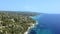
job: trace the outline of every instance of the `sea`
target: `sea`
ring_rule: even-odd
[[[32,17],[33,19],[37,21],[38,24],[36,26],[30,30],[29,34],[60,34],[60,14],[40,14],[40,15]]]

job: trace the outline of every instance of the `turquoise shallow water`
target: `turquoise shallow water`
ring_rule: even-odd
[[[37,28],[37,26],[34,28],[32,28],[29,34],[52,34],[50,30],[45,29]],[[38,21],[38,17],[40,16],[35,16],[30,18],[34,18],[33,19]],[[37,23],[38,23],[38,22],[37,21]]]
[[[30,34],[60,34],[60,14],[44,14],[39,16],[35,16],[32,18],[38,21],[38,23],[37,21],[38,25],[36,25],[36,27],[32,29],[31,30],[29,33]]]
[[[37,34],[52,34],[50,30],[42,29],[40,30],[39,31],[38,29]]]

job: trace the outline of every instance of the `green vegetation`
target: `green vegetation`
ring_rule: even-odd
[[[28,28],[29,27],[33,24],[37,22],[28,16],[34,16],[38,14],[28,13],[24,12],[26,13],[23,12],[5,12],[7,11],[3,12],[1,10],[0,15],[0,34],[24,34],[24,32],[26,32]]]

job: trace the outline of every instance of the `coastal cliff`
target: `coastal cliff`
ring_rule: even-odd
[[[11,12],[0,12],[0,34],[27,34],[27,30],[28,32],[30,28],[34,27],[34,26],[36,23],[37,22],[30,17],[31,16],[33,15],[34,16],[36,15],[31,14],[23,13],[23,15],[21,11],[19,15],[19,13]],[[27,15],[26,16],[26,14],[27,14]]]

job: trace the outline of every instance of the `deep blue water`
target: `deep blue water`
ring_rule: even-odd
[[[35,28],[31,29],[30,33],[28,34],[60,34],[60,14],[41,14],[41,15],[33,17],[33,19],[37,20],[38,22],[38,24]]]

